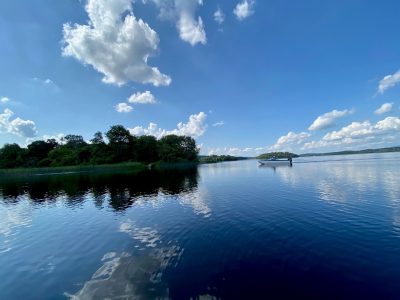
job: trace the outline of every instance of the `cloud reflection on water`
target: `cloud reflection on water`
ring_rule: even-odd
[[[25,228],[30,226],[33,220],[33,208],[25,198],[11,207],[1,207],[0,212],[0,254],[12,250],[12,242],[14,237],[20,229]]]
[[[280,168],[276,173],[285,183],[295,188],[308,186],[317,193],[319,199],[333,203],[368,202],[368,205],[373,205],[379,208],[389,208],[393,216],[393,226],[396,231],[400,232],[400,160],[398,154],[381,154],[377,157],[374,155],[359,155],[350,157],[336,157],[335,159],[324,161],[315,161],[307,163],[307,159],[302,163],[294,165],[293,169],[285,168]],[[381,199],[388,199],[390,203],[386,201],[381,202]],[[385,194],[382,198],[382,189]]]
[[[184,249],[177,245],[161,246],[161,237],[157,231],[149,227],[137,227],[130,219],[120,224],[119,231],[128,234],[134,239],[143,245],[142,251],[123,252],[119,254],[113,252],[107,253],[102,257],[103,265],[95,272],[90,280],[83,284],[83,288],[74,295],[65,294],[72,299],[133,299],[169,299],[169,290],[167,284],[162,280],[165,270],[170,266],[177,266]]]

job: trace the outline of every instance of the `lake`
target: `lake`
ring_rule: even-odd
[[[400,153],[341,156],[313,157],[296,159],[292,167],[259,167],[256,160],[229,162],[137,174],[124,170],[103,173],[37,174],[2,177],[0,184],[0,299],[200,299],[400,299]]]

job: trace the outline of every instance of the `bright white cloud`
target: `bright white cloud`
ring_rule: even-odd
[[[400,70],[395,73],[390,75],[385,76],[379,83],[378,90],[381,93],[383,93],[388,89],[395,86],[396,85],[400,82]]]
[[[223,155],[240,156],[253,150],[252,148],[247,148],[229,147],[226,147],[222,148],[209,148],[207,154],[208,155]]]
[[[353,122],[349,125],[344,127],[340,130],[327,133],[321,140],[328,141],[343,140],[347,138],[353,138],[364,137],[373,133],[373,127],[369,121],[366,121],[362,122]]]
[[[120,113],[127,113],[132,111],[133,109],[134,108],[126,103],[120,103],[115,106],[115,110]]]
[[[144,91],[146,92],[138,92],[133,94],[129,97],[128,102],[138,104],[152,104],[156,103],[156,99],[153,94],[149,91]]]
[[[27,138],[36,136],[37,132],[35,123],[33,121],[29,120],[24,120],[18,117],[10,122],[9,132],[23,137],[27,137]]]
[[[375,111],[374,113],[378,115],[384,114],[391,111],[393,107],[393,103],[385,103],[381,105],[381,107],[376,110]]]
[[[214,18],[215,22],[219,24],[220,26],[225,20],[225,15],[219,7],[214,13]]]
[[[215,123],[211,126],[216,127],[220,127],[224,125],[225,124],[224,121],[220,121]]]
[[[239,21],[241,21],[254,14],[254,8],[253,10],[254,4],[255,2],[252,0],[245,0],[237,4],[233,12],[236,16]]]
[[[383,120],[379,121],[375,126],[376,129],[378,130],[387,131],[391,131],[396,130],[394,131],[400,130],[400,118],[398,117],[388,117]]]
[[[335,126],[336,124],[335,125],[336,120],[343,117],[353,113],[353,111],[351,110],[347,110],[347,109],[342,111],[334,110],[330,112],[324,114],[320,116],[315,120],[314,121],[308,129],[312,131],[317,130],[321,130]]]
[[[6,97],[2,97],[0,100],[1,103],[5,104],[9,102],[10,102],[10,98]]]
[[[157,53],[159,41],[157,33],[146,23],[133,15],[132,0],[89,0],[85,7],[89,20],[88,25],[73,24],[63,24],[63,41],[64,45],[62,51],[63,55],[73,57],[84,64],[90,65],[96,70],[104,75],[103,82],[111,84],[122,85],[130,81],[135,81],[145,84],[149,83],[157,86],[170,84],[172,78],[160,72],[158,68],[149,66],[148,61],[149,57]]]
[[[344,146],[363,145],[374,143],[380,143],[386,140],[392,140],[400,136],[400,118],[396,117],[388,117],[374,124],[369,121],[359,122],[353,122],[347,126],[338,131],[333,131],[326,134],[321,140],[305,143],[302,149],[306,150],[319,148],[332,147],[338,147],[343,148]]]
[[[36,136],[37,134],[36,126],[34,122],[30,120],[24,120],[18,117],[11,120],[14,114],[14,112],[7,108],[6,108],[2,114],[0,114],[0,131],[9,133],[17,135],[22,137],[31,138]]]
[[[281,136],[273,146],[269,147],[270,152],[271,151],[292,151],[293,147],[297,147],[301,144],[311,136],[312,135],[306,132],[295,133],[290,131],[287,135],[283,136]]]
[[[206,44],[207,40],[203,22],[200,16],[196,18],[196,11],[199,6],[203,4],[203,0],[148,0],[150,1],[156,4],[156,5],[160,10],[160,18],[168,20],[175,22],[181,39],[184,41],[189,43],[193,46],[199,43]]]
[[[158,127],[158,125],[154,123],[150,123],[147,128],[140,126],[135,127],[128,130],[134,135],[151,135],[160,138],[164,136],[172,134],[190,136],[194,138],[202,136],[205,132],[207,128],[205,122],[207,115],[203,112],[199,112],[201,113],[191,115],[187,123],[181,122],[177,124],[177,128],[172,130],[166,130]]]
[[[211,148],[203,149],[204,148],[203,146],[202,152],[207,155],[226,155],[239,156],[252,157],[257,156],[264,152],[268,151],[267,147],[255,147],[257,148],[249,147],[242,148],[238,147],[231,147],[215,148]]]

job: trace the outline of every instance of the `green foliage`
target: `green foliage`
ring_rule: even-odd
[[[49,158],[51,162],[50,166],[54,167],[63,166],[68,166],[77,165],[79,161],[78,159],[78,155],[77,151],[75,151],[67,146],[63,146],[59,147],[49,152]]]
[[[26,161],[25,165],[30,166],[34,166],[39,164],[39,162],[40,162],[48,157],[49,152],[58,146],[58,144],[55,140],[51,139],[52,140],[42,141],[35,141],[28,145],[27,150],[27,154]]]
[[[24,158],[26,151],[26,149],[22,149],[18,144],[6,144],[0,151],[0,168],[12,168],[21,167],[23,164]]]
[[[102,132],[96,132],[90,144],[86,143],[82,136],[69,134],[62,139],[62,143],[59,144],[53,139],[45,141],[35,141],[28,145],[26,149],[16,144],[6,144],[0,151],[0,169],[13,168],[56,167],[87,165],[96,165],[118,163],[122,163],[133,161],[148,163],[161,162],[197,162],[198,158],[198,151],[195,140],[191,137],[172,135],[166,136],[159,140],[152,136],[142,136],[138,137],[132,136],[128,130],[121,125],[115,125],[105,134],[108,140],[108,144],[104,141]]]
[[[120,162],[132,160],[135,160],[137,154],[134,152],[136,139],[137,138],[133,137],[127,129],[121,125],[113,125],[106,134],[109,141],[109,146],[111,149],[113,154],[112,159],[113,162]]]
[[[90,142],[95,145],[98,145],[105,144],[103,136],[101,132],[96,132],[94,135],[93,140],[92,138]]]
[[[87,145],[82,136],[69,134],[62,138],[62,142],[66,143],[64,144],[65,146],[70,148],[77,149],[86,145]]]
[[[196,161],[198,156],[198,150],[194,139],[186,136],[169,135],[160,139],[159,144],[159,156],[162,161],[168,162],[191,161]]]
[[[262,154],[256,158],[261,159],[266,159],[275,158],[279,159],[288,158],[295,158],[299,157],[298,155],[293,153],[287,152],[272,152],[268,153]]]
[[[200,163],[215,163],[227,161],[231,161],[244,160],[249,158],[242,157],[238,157],[227,155],[211,155],[209,156],[201,156],[199,159]]]
[[[137,139],[136,153],[138,162],[139,161],[148,162],[154,162],[159,160],[158,149],[158,143],[157,139],[153,136],[142,136]]]

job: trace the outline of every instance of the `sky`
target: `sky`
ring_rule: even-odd
[[[122,124],[134,135],[150,134],[159,138],[168,134],[188,135],[195,138],[203,154],[224,154],[250,156],[273,151],[288,151],[303,153],[400,146],[400,74],[399,1],[345,0],[330,1],[248,0],[34,0],[1,0],[0,5],[0,144],[15,143],[25,146],[34,140],[61,137],[67,134],[79,134],[89,141],[96,131],[106,132],[111,125]]]

